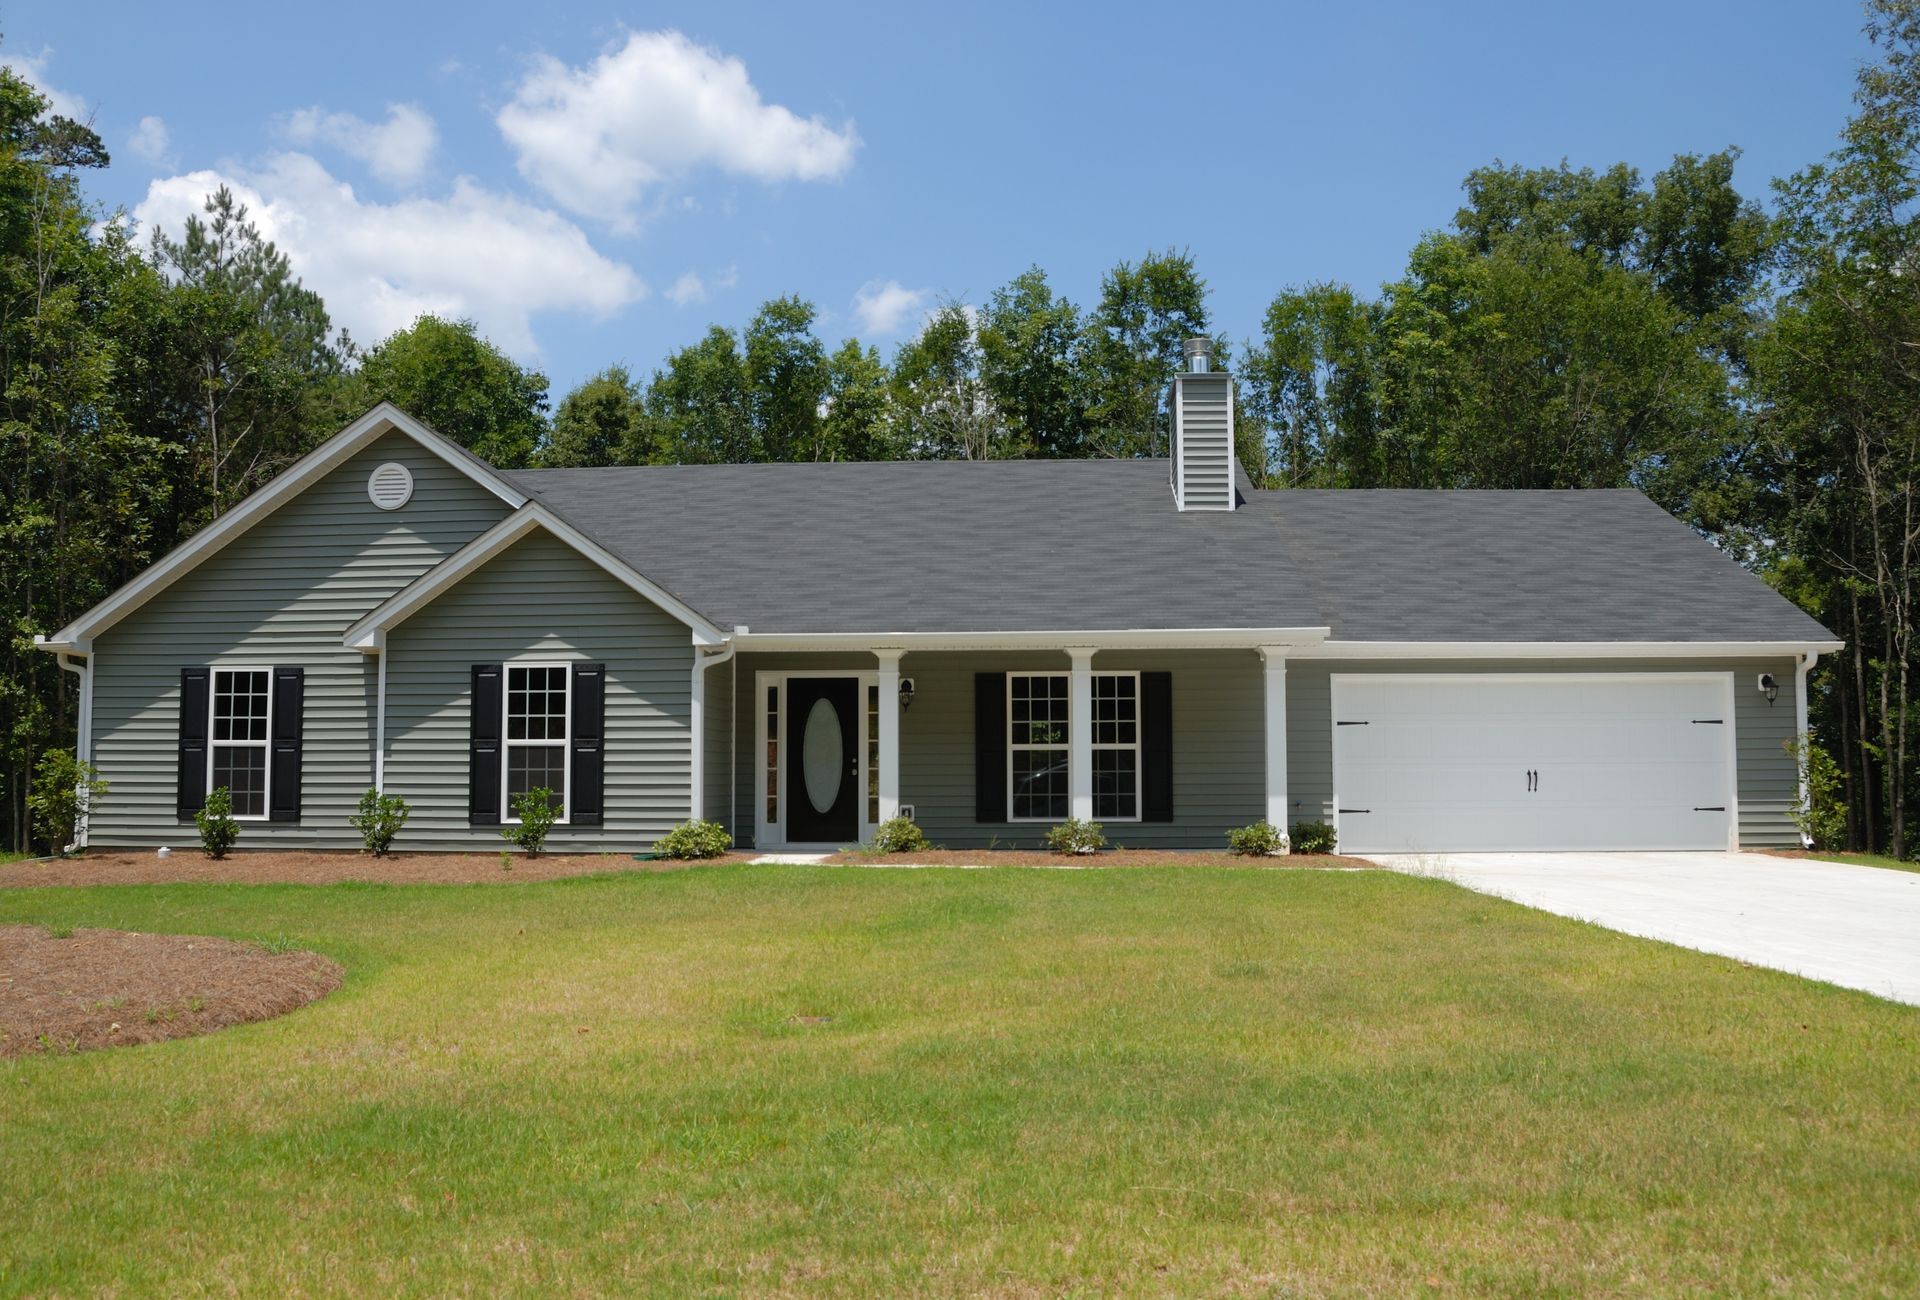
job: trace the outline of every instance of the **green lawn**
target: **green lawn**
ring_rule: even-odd
[[[747,867],[512,887],[232,886],[0,891],[0,920],[298,938],[347,965],[342,991],[286,1019],[152,1047],[0,1062],[0,1292],[955,1294],[1915,1293],[1920,1281],[1920,1010],[1602,931],[1433,882],[1383,873],[1138,869],[1076,872]]]
[[[1821,850],[1812,852],[1808,856],[1821,860],[1847,864],[1862,865],[1914,872],[1920,872],[1920,862],[1897,858],[1889,855]]]

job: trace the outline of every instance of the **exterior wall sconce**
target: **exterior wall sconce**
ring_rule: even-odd
[[[1763,673],[1758,676],[1758,688],[1765,696],[1770,706],[1777,699],[1779,687],[1773,674]]]
[[[904,710],[910,707],[914,699],[916,690],[914,680],[909,677],[903,677],[900,681],[898,691],[900,707]]]

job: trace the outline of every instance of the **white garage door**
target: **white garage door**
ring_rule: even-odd
[[[1354,852],[1728,849],[1733,812],[1731,687],[1725,674],[1620,675],[1334,675],[1332,682],[1334,775],[1339,848]]]

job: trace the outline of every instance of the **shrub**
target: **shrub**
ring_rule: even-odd
[[[512,802],[511,810],[518,822],[501,826],[501,836],[531,856],[538,856],[543,850],[546,837],[557,816],[554,793],[546,787],[537,787],[516,796]]]
[[[51,749],[42,754],[27,796],[28,808],[36,834],[45,841],[50,851],[57,854],[76,842],[94,805],[108,791],[108,782],[101,779],[92,764],[76,759],[71,750]]]
[[[1047,847],[1054,852],[1066,854],[1090,854],[1106,846],[1107,842],[1101,825],[1096,822],[1083,822],[1076,818],[1070,818],[1048,830],[1046,837]]]
[[[1294,822],[1289,833],[1293,852],[1304,854],[1330,854],[1335,851],[1336,837],[1333,827],[1325,822]]]
[[[1255,856],[1272,856],[1288,853],[1290,844],[1289,837],[1267,821],[1262,820],[1251,825],[1230,830],[1227,835],[1231,852],[1238,855]]]
[[[389,850],[393,841],[408,819],[410,812],[409,804],[401,796],[382,793],[370,787],[360,799],[357,814],[349,818],[350,824],[361,833],[366,851],[376,857],[384,856]]]
[[[733,838],[724,827],[714,822],[702,820],[689,820],[674,827],[655,844],[655,852],[662,857],[672,859],[701,859],[719,856],[732,847]]]
[[[194,816],[204,853],[212,860],[221,860],[238,840],[241,825],[233,818],[230,791],[225,787],[218,787],[208,794],[201,809]]]
[[[1796,737],[1783,743],[1794,758],[1808,794],[1807,803],[1797,802],[1788,816],[1812,848],[1829,849],[1845,847],[1847,827],[1847,806],[1841,796],[1843,780],[1835,759],[1824,749],[1808,740]]]
[[[879,853],[904,853],[924,851],[931,847],[929,840],[915,822],[905,816],[897,816],[876,827],[870,846]]]

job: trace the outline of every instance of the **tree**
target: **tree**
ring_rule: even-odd
[[[980,378],[1015,441],[1040,457],[1085,455],[1087,432],[1086,399],[1076,353],[1081,341],[1082,324],[1078,310],[1070,301],[1054,295],[1043,270],[1035,266],[992,294],[979,322]]]
[[[1165,399],[1173,377],[1183,364],[1183,341],[1210,333],[1205,281],[1199,277],[1190,253],[1170,251],[1147,255],[1137,264],[1122,261],[1103,278],[1100,301],[1084,322],[1079,350],[1079,387],[1086,405],[1087,447],[1094,454],[1116,457],[1166,454],[1168,439]],[[1218,337],[1214,349],[1216,366],[1224,368],[1229,360],[1226,338]]]
[[[362,355],[358,370],[343,386],[339,405],[353,415],[385,399],[499,468],[526,468],[545,439],[549,379],[540,371],[524,368],[479,334],[473,320],[449,321],[425,314]]]
[[[566,395],[555,414],[549,440],[536,456],[541,467],[593,467],[649,463],[654,454],[644,413],[640,388],[624,366],[615,365],[595,375]]]
[[[827,392],[821,437],[829,459],[853,461],[887,460],[900,454],[892,433],[888,369],[877,350],[849,337],[827,360]]]
[[[988,459],[1020,454],[981,377],[981,352],[971,309],[960,303],[948,300],[937,309],[919,336],[899,349],[893,367],[892,392],[900,439],[908,456],[932,459]]]
[[[1914,349],[1920,333],[1920,7],[1914,0],[1873,0],[1867,30],[1882,59],[1859,74],[1854,114],[1830,158],[1776,184],[1787,292],[1755,350],[1756,385],[1770,457],[1772,528],[1805,568],[1790,575],[1850,644],[1843,666],[1824,675],[1819,728],[1840,757],[1853,845],[1907,855],[1915,761],[1913,688],[1916,588],[1920,567],[1920,368]]]
[[[752,406],[744,361],[732,331],[714,325],[701,342],[670,355],[663,370],[656,371],[647,389],[644,406],[652,440],[663,460],[669,463],[738,463],[761,459],[754,434]]]
[[[821,435],[821,408],[828,388],[828,368],[824,347],[813,333],[814,305],[793,295],[765,302],[746,328],[744,354],[749,400],[759,458],[769,461],[818,460],[827,458]]]

